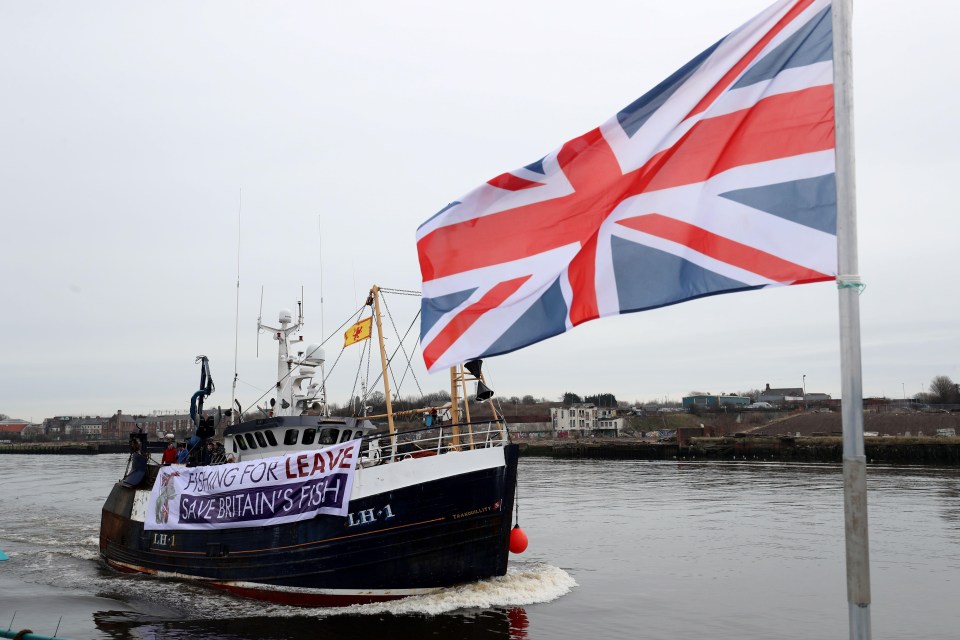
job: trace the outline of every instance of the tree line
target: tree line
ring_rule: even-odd
[[[610,407],[615,408],[619,406],[618,401],[615,395],[611,393],[600,393],[592,395],[581,396],[572,392],[565,392],[562,397],[562,402],[568,406],[573,404],[588,403],[593,404],[598,407]]]
[[[925,404],[960,404],[960,385],[945,375],[938,375],[931,380],[928,392],[919,393],[913,396],[914,401]],[[386,413],[386,404],[384,394],[375,390],[364,399],[359,396],[344,404],[330,403],[329,408],[333,415],[354,415],[362,413],[362,408],[365,404],[368,412],[372,414]],[[428,392],[422,396],[407,396],[393,400],[394,412],[449,403],[451,397],[447,391]],[[573,404],[590,403],[600,407],[619,407],[619,402],[613,393],[600,393],[582,396],[570,391],[562,393],[561,399],[564,405],[569,406]],[[532,405],[548,401],[543,398],[536,398],[531,395],[502,397],[501,402],[514,405]],[[761,392],[755,389],[744,392],[738,392],[737,395],[756,398]],[[8,415],[0,413],[0,420],[10,419]]]
[[[933,378],[929,386],[929,393],[918,393],[913,399],[926,404],[960,404],[960,385],[956,384],[949,376],[939,375]]]

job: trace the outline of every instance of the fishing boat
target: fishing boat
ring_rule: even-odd
[[[145,454],[146,434],[131,434],[131,462],[103,505],[99,547],[104,562],[115,570],[195,581],[242,596],[294,605],[340,606],[390,600],[505,574],[508,561],[518,456],[477,361],[452,368],[449,404],[394,412],[380,310],[381,288],[374,286],[365,305],[370,315],[347,330],[346,341],[376,331],[380,354],[386,414],[368,415],[365,406],[351,416],[328,416],[324,375],[325,354],[322,345],[302,346],[303,315],[282,311],[276,328],[257,323],[278,342],[278,371],[274,397],[253,416],[234,410],[223,413],[219,423],[202,408],[213,387],[207,359],[201,356],[201,385],[190,400],[195,429],[191,442],[196,453],[220,431],[227,463],[205,465],[202,456],[182,465],[161,466]],[[478,389],[471,421],[470,383]],[[245,482],[253,488],[236,489]]]

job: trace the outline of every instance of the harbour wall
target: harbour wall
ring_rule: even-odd
[[[21,443],[0,445],[0,454],[21,454],[42,455],[46,454],[59,455],[91,455],[111,453],[127,453],[131,450],[129,444],[125,443]]]
[[[842,462],[842,439],[838,437],[747,436],[747,437],[690,438],[682,444],[649,442],[631,438],[568,440],[526,440],[519,443],[521,456],[535,456],[562,459],[675,460],[723,461],[744,460],[759,460],[793,462]],[[944,466],[960,466],[960,438],[883,437],[865,439],[865,451],[869,463],[924,464]],[[124,443],[26,443],[0,445],[0,454],[90,455],[129,452],[129,446]]]
[[[757,460],[795,462],[842,462],[842,439],[838,437],[797,438],[792,437],[723,437],[719,438],[691,438],[686,444],[646,442],[626,439],[593,441],[592,440],[520,442],[520,455],[573,459],[670,460],[728,461],[739,460]],[[960,438],[866,438],[865,453],[869,463],[908,464],[925,464],[943,466],[960,466]]]

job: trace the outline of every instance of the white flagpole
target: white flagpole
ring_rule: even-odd
[[[858,272],[853,112],[851,25],[852,0],[833,0],[832,8],[836,161],[839,309],[842,393],[843,459],[847,591],[849,618],[849,635],[852,640],[867,640],[871,639],[869,557],[866,480],[866,461],[864,445],[859,294],[863,287]]]

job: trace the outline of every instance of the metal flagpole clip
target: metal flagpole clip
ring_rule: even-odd
[[[858,274],[853,274],[851,275],[837,275],[836,280],[838,289],[846,289],[851,288],[857,290],[858,295],[862,294],[867,285],[863,282]]]

